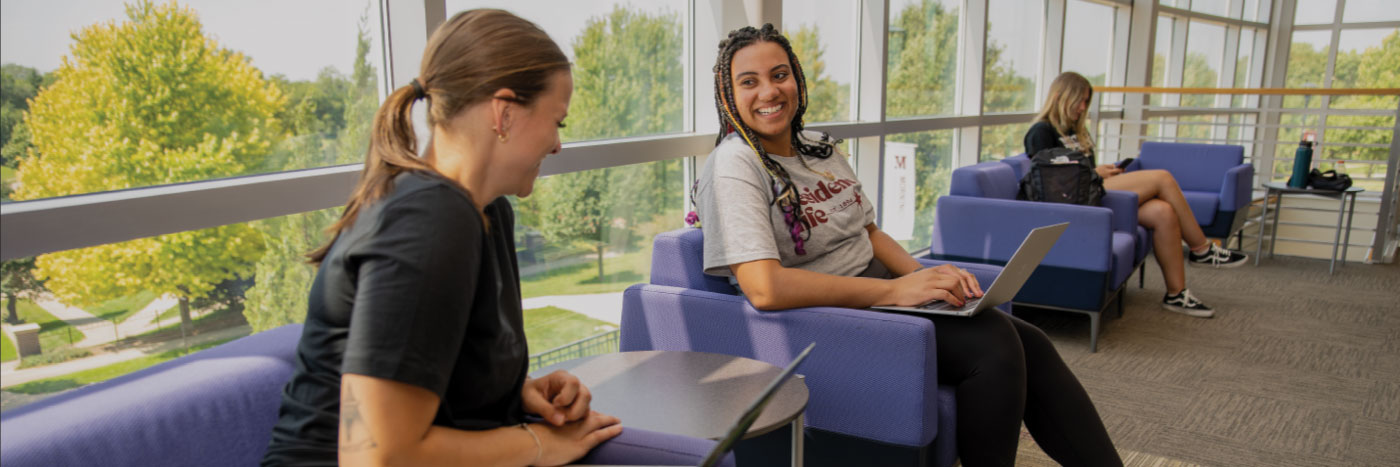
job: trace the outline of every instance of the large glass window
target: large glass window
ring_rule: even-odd
[[[801,62],[807,79],[809,102],[805,119],[808,123],[849,121],[851,117],[851,95],[855,72],[856,47],[859,43],[854,22],[855,3],[849,0],[826,0],[818,2],[784,0],[783,31],[791,41],[795,53]]]
[[[1346,169],[1355,181],[1368,189],[1382,190],[1385,166],[1395,122],[1394,115],[1328,115],[1327,120],[1328,129],[1323,141],[1328,147],[1327,158],[1346,161]],[[1376,29],[1344,30],[1340,33],[1332,88],[1400,88],[1400,81],[1390,63],[1400,54],[1400,29]],[[1329,107],[1333,109],[1368,109],[1392,111],[1397,107],[1397,96],[1340,96],[1332,98]],[[1352,8],[1349,0],[1347,8]]]
[[[1392,0],[1347,0],[1343,14],[1343,23],[1363,22],[1395,21],[1400,20],[1400,7]]]
[[[684,130],[684,27],[687,21],[685,0],[662,0],[643,2],[620,2],[609,0],[585,0],[565,2],[538,0],[447,0],[446,7],[449,16],[463,10],[488,7],[504,9],[534,22],[547,32],[573,61],[574,89],[567,126],[560,134],[566,142],[660,134],[678,132]]]
[[[1335,18],[1336,8],[1336,0],[1298,0],[1295,12],[1294,25],[1331,24]]]
[[[1154,44],[1154,49],[1151,86],[1156,87],[1167,87],[1167,80],[1169,64],[1171,53],[1174,19],[1170,17],[1158,16]],[[1155,106],[1161,105],[1162,95],[1154,93],[1150,97],[1150,105]]]
[[[1038,0],[989,0],[988,11],[997,13],[988,15],[987,28],[987,40],[984,60],[984,88],[983,111],[988,113],[1001,112],[1030,111],[1036,107],[1035,96],[1035,80],[1038,73],[1043,15],[1042,3]]]
[[[646,281],[649,276],[652,242],[654,235],[682,227],[688,207],[683,205],[683,195],[689,187],[684,181],[683,159],[662,161],[553,175],[537,181],[535,191],[529,198],[513,199],[517,216],[516,235],[517,257],[521,266],[522,296],[525,300],[527,333],[532,331],[530,310],[548,308],[550,314],[577,321],[575,314],[589,317],[588,326],[573,326],[569,332],[556,332],[547,340],[537,341],[531,336],[531,353],[536,353],[595,334],[596,326],[616,326],[620,321],[621,293],[627,286]]]
[[[1293,33],[1285,80],[1287,88],[1325,88],[1325,75],[1331,39],[1331,31],[1297,31]],[[1317,107],[1321,100],[1313,96],[1287,96],[1284,101],[1287,107]]]
[[[1182,87],[1217,87],[1220,82],[1220,70],[1223,58],[1224,46],[1224,26],[1192,20],[1189,25],[1189,31],[1183,75]],[[1205,107],[1212,106],[1215,99],[1215,95],[1203,94],[1195,94],[1182,96],[1181,105],[1189,107]]]
[[[907,239],[896,238],[905,249],[911,251],[929,247],[937,199],[941,196],[948,194],[952,168],[952,148],[954,137],[954,130],[938,130],[933,131],[890,135],[886,141],[896,144],[908,144],[914,146],[916,176],[914,222],[911,238]],[[886,151],[893,150],[887,146]]]
[[[1243,29],[1240,34],[1236,58],[1234,74],[1232,81],[1232,87],[1237,88],[1257,87],[1257,83],[1251,82],[1249,78],[1253,69],[1262,62],[1254,54],[1256,39],[1262,41],[1265,33],[1251,29]],[[1231,99],[1231,107],[1238,107],[1243,106],[1247,100],[1247,95],[1233,95]]]
[[[370,122],[378,103],[379,41],[377,10],[370,3],[323,0],[297,2],[192,0],[178,4],[100,3],[78,8],[55,2],[5,2],[0,17],[0,55],[7,84],[12,79],[24,85],[4,87],[0,137],[7,200],[27,200],[356,162],[362,160]]]
[[[1062,52],[1062,70],[1079,72],[1097,86],[1101,86],[1107,83],[1111,67],[1113,44],[1114,25],[1116,17],[1114,7],[1078,0],[1073,0],[1067,3],[1064,32],[1064,42]]]
[[[1215,0],[1195,0],[1191,2],[1190,9],[1197,12],[1213,15],[1226,17],[1230,16],[1228,10],[1229,5],[1227,1]]]
[[[886,115],[892,118],[917,116],[948,115],[954,113],[956,92],[960,0],[896,0],[890,2],[890,19],[889,24]]]
[[[979,157],[979,162],[999,160],[1025,152],[1024,137],[1030,125],[1024,124],[982,126],[981,143],[982,148]]]

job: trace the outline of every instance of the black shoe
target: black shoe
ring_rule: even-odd
[[[1229,250],[1219,246],[1212,242],[1208,250],[1204,253],[1199,255],[1194,252],[1189,252],[1188,258],[1190,264],[1195,265],[1210,266],[1230,268],[1237,267],[1243,265],[1248,259],[1247,255]]]
[[[1180,313],[1199,318],[1211,318],[1215,315],[1213,309],[1207,306],[1197,299],[1188,290],[1184,289],[1180,293],[1173,295],[1169,294],[1164,296],[1162,303],[1163,308],[1169,311]]]

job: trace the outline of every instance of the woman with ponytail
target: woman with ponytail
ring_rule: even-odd
[[[529,196],[543,158],[560,150],[560,135],[572,91],[570,64],[560,49],[536,25],[500,10],[472,10],[457,14],[433,33],[424,52],[418,77],[388,96],[376,114],[364,169],[339,221],[330,228],[332,240],[308,256],[319,268],[311,289],[305,326],[297,351],[297,368],[284,390],[282,404],[264,465],[559,465],[573,461],[622,430],[616,418],[590,411],[590,392],[574,377],[561,371],[535,380],[527,376],[528,359],[513,241],[514,215],[505,195]],[[414,104],[426,105],[431,138],[421,154],[410,117]],[[543,421],[527,424],[527,414]]]
[[[704,229],[704,266],[706,273],[730,277],[757,309],[774,311],[815,305],[866,308],[879,305],[913,306],[940,299],[961,306],[967,297],[982,296],[982,290],[972,274],[948,264],[926,269],[875,224],[874,207],[843,155],[831,158],[839,142],[822,133],[802,129],[807,103],[805,75],[787,39],[771,25],[738,29],[720,43],[715,72],[716,103],[721,129],[716,146],[707,159],[694,189],[698,215]],[[1023,421],[1043,449],[1063,465],[1122,465],[1090,398],[1042,331],[1002,312],[987,312],[968,317],[934,316],[940,384],[957,386],[957,445],[964,466],[1013,465]]]
[[[1166,310],[1200,318],[1213,318],[1215,311],[1198,299],[1186,287],[1184,263],[1228,268],[1242,266],[1248,258],[1244,254],[1226,249],[1209,240],[1200,227],[1180,187],[1172,174],[1164,170],[1141,170],[1126,172],[1112,163],[1095,167],[1106,189],[1135,192],[1139,197],[1138,219],[1140,224],[1153,232],[1154,254],[1162,272],[1167,290],[1160,305]],[[1095,148],[1086,124],[1085,116],[1093,93],[1092,84],[1079,73],[1063,72],[1051,84],[1048,97],[1043,108],[1024,138],[1025,151],[1028,156],[1049,148],[1067,148],[1082,152],[1093,160]],[[1191,251],[1184,256],[1180,246],[1184,240]]]

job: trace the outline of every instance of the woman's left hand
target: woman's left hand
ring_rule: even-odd
[[[569,422],[580,420],[590,413],[591,392],[573,375],[563,370],[559,370],[540,378],[527,379],[522,389],[522,399],[525,412],[540,416],[553,426],[561,426]]]
[[[965,270],[949,264],[944,264],[930,268],[942,273],[958,277],[963,287],[970,297],[982,297],[984,293],[974,275]]]

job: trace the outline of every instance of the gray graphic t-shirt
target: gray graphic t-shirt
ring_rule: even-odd
[[[738,134],[730,134],[712,151],[700,173],[696,189],[695,201],[704,232],[704,267],[707,274],[732,277],[731,265],[764,259],[778,259],[782,266],[835,275],[856,276],[865,269],[874,257],[866,226],[875,222],[875,208],[871,199],[864,194],[855,174],[843,155],[835,153],[828,158],[771,156],[789,172],[801,200],[800,220],[811,232],[804,244],[806,255],[798,255],[781,211],[775,203],[771,179],[758,157]],[[803,133],[804,140],[819,141],[821,133],[808,131]],[[796,157],[804,158],[806,167]]]

